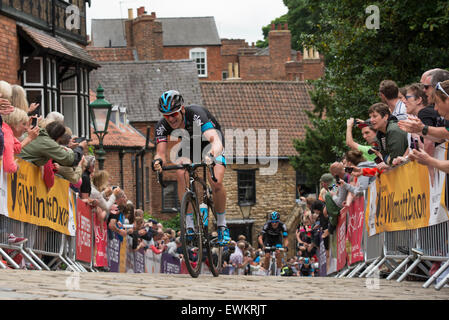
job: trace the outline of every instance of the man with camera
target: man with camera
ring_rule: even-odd
[[[374,161],[377,156],[376,154],[372,152],[371,148],[377,146],[376,139],[376,130],[373,129],[369,120],[365,121],[358,120],[354,120],[354,118],[347,119],[346,141],[346,145],[352,149],[352,150],[356,150],[361,151],[365,159],[369,161]],[[357,143],[353,140],[352,131],[354,125],[354,121],[360,129],[361,129],[362,135],[365,140],[369,145],[362,145]]]

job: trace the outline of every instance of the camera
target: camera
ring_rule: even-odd
[[[111,186],[111,189],[114,190],[119,187],[117,186]]]
[[[352,173],[354,168],[352,167],[345,167],[345,172],[348,173]]]
[[[340,181],[340,179],[338,175],[335,175],[335,178],[337,185]]]
[[[374,160],[376,164],[379,164],[383,162],[383,161],[380,157],[376,157]]]

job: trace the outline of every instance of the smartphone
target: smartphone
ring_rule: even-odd
[[[345,167],[345,172],[348,173],[352,173],[354,168],[352,167]]]
[[[374,160],[376,164],[377,163],[378,164],[383,162],[383,161],[380,157],[376,157]]]
[[[33,128],[37,126],[37,117],[32,117],[31,126]]]
[[[419,143],[418,139],[414,139],[414,148],[419,151],[420,150],[419,147]]]
[[[79,143],[87,139],[84,137],[79,137],[74,140],[76,142],[74,143]]]

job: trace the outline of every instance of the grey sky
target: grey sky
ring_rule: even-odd
[[[144,6],[148,14],[155,12],[157,17],[189,17],[214,16],[220,38],[237,39],[245,39],[249,44],[263,39],[262,27],[270,23],[274,19],[284,14],[288,11],[282,0],[139,0],[91,0],[92,6],[87,8],[87,30],[90,35],[90,20],[93,18],[97,19],[108,18],[128,18],[128,8],[132,8],[135,16],[137,7]]]

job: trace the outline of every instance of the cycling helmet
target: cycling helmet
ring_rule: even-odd
[[[158,107],[160,112],[167,115],[170,114],[177,112],[180,110],[184,103],[184,99],[183,98],[179,92],[174,90],[170,90],[163,93],[160,98],[159,101]]]
[[[273,222],[279,222],[280,218],[280,214],[278,212],[274,211],[270,214],[270,221]]]

